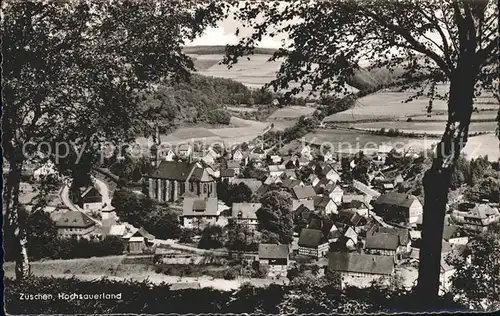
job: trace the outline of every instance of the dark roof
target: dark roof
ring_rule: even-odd
[[[325,209],[325,208],[331,200],[332,199],[328,196],[315,196],[314,199],[314,205],[315,209]]]
[[[300,185],[301,181],[297,179],[285,178],[281,184],[281,186],[284,188],[291,189],[295,187]]]
[[[300,186],[296,186],[292,188],[294,195],[297,199],[301,199],[312,198],[316,196],[316,192],[314,190],[312,186],[306,186],[302,187]]]
[[[443,238],[445,241],[449,241],[450,238],[456,233],[457,229],[457,227],[453,225],[445,225],[443,228]]]
[[[301,231],[298,243],[298,245],[310,248],[315,248],[319,246],[321,244],[325,242],[324,236],[322,231],[321,230],[309,229],[305,228]]]
[[[398,235],[391,234],[387,233],[375,233],[366,237],[365,249],[375,249],[392,250],[396,250],[399,244],[399,239]]]
[[[294,216],[300,216],[304,213],[302,212],[309,212],[311,211],[306,205],[302,204],[294,211]]]
[[[55,225],[59,228],[67,227],[74,228],[86,228],[95,225],[95,223],[92,219],[82,212],[76,211],[67,211],[61,215]]]
[[[220,172],[220,177],[234,177],[235,174],[235,170],[233,169],[222,169]]]
[[[85,199],[102,198],[102,196],[99,191],[95,188],[93,187],[91,187],[82,193],[81,197]]]
[[[241,163],[238,161],[233,160],[229,160],[228,162],[227,160],[227,168],[232,169],[240,168],[241,167]]]
[[[409,229],[407,228],[403,228],[393,227],[395,228],[387,227],[379,227],[378,232],[381,233],[386,233],[394,235],[397,235],[399,238],[400,245],[405,246],[408,244],[409,240]]]
[[[259,259],[284,259],[288,258],[289,254],[289,246],[287,245],[279,244],[281,245],[273,244],[259,244],[259,248],[258,253]]]
[[[403,193],[394,192],[390,192],[381,195],[376,199],[375,204],[380,205],[382,204],[396,206],[405,208],[409,208],[413,202],[418,199],[414,196]]]
[[[333,271],[363,273],[385,275],[389,275],[393,273],[394,269],[394,262],[392,256],[381,256],[364,254],[339,252],[329,252],[329,259],[328,268]]]
[[[258,147],[259,148],[255,148],[251,153],[256,154],[264,154],[265,152],[262,148]]]
[[[191,173],[196,166],[196,164],[179,161],[162,161],[159,166],[149,177],[156,178],[167,179],[171,180],[184,181],[188,180]]]
[[[270,185],[266,184],[262,184],[255,192],[255,193],[257,196],[261,196],[265,194],[266,192],[267,194],[267,192],[270,187]]]
[[[131,237],[138,237],[138,235],[139,235],[146,238],[147,239],[151,240],[155,239],[155,236],[146,231],[143,227],[139,228]]]
[[[217,198],[208,198],[204,199],[200,198],[192,198],[186,197],[183,202],[183,216],[218,216],[218,207]]]

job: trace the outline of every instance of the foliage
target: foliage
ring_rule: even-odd
[[[233,220],[230,220],[229,224],[230,225],[226,226],[227,232],[227,241],[225,246],[231,251],[245,252],[248,251],[257,251],[258,247],[258,241],[255,232],[246,225],[240,224]]]
[[[193,238],[197,233],[197,231],[193,229],[187,228],[181,228],[181,230],[178,236],[179,240],[179,242],[184,243],[191,243]]]
[[[489,311],[498,310],[500,307],[500,231],[498,225],[493,227],[486,233],[472,238],[466,246],[465,250],[461,253],[455,256],[450,256],[445,260],[453,266],[456,270],[451,278],[452,286],[451,291],[453,295],[458,297],[458,301],[476,310]]]
[[[500,172],[489,169],[484,175],[482,179],[476,180],[477,184],[472,187],[471,189],[466,191],[465,196],[469,201],[476,202],[482,202],[482,200],[487,200],[493,203],[500,203]]]
[[[267,177],[267,172],[265,169],[259,168],[256,165],[254,161],[250,161],[241,171],[241,176],[244,178],[253,178],[258,179],[262,181],[266,179]]]
[[[198,245],[198,248],[203,249],[217,249],[223,247],[224,243],[223,242],[223,231],[221,227],[216,225],[210,225],[203,230],[201,234],[201,238]]]
[[[260,231],[263,233],[263,239],[266,240],[266,234],[273,233],[278,235],[280,243],[289,244],[292,242],[293,230],[293,222],[291,208],[292,210],[292,198],[289,193],[282,191],[271,191],[263,195],[261,199],[262,206],[256,213],[258,219]]]
[[[180,223],[177,214],[173,211],[163,206],[159,206],[157,202],[146,195],[136,193],[128,189],[122,189],[115,190],[111,203],[121,221],[127,222],[137,227],[143,227],[158,238],[165,239],[178,237],[180,233]]]
[[[250,202],[252,197],[252,191],[246,184],[241,182],[237,184],[233,184],[225,182],[226,181],[222,181],[217,183],[217,195],[219,199],[223,201],[226,205],[231,206],[235,203]]]

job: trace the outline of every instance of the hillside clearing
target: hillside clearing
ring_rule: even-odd
[[[444,131],[446,125],[439,121],[418,122],[391,121],[393,122],[380,122],[360,123],[352,124],[351,127],[359,129],[374,131],[380,131],[383,127],[386,131],[390,129],[398,129],[399,131],[411,133],[429,133],[441,135]],[[488,132],[494,132],[497,126],[497,122],[471,122],[469,130],[469,133]]]

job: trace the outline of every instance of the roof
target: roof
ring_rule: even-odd
[[[354,253],[338,252],[329,252],[329,259],[328,268],[333,271],[346,272],[363,273],[383,275],[391,275],[394,270],[394,262],[392,256],[382,256]]]
[[[458,227],[454,225],[445,225],[443,228],[443,238],[445,241],[449,241],[449,240],[457,231]]]
[[[483,219],[485,219],[489,216],[494,215],[498,215],[498,210],[497,210],[486,204],[478,204],[470,211],[471,212],[465,216],[469,217],[473,217]]]
[[[295,217],[303,216],[304,212],[311,212],[312,210],[307,206],[302,203],[295,209],[294,209],[293,213]]]
[[[155,178],[168,179],[170,180],[187,181],[193,170],[197,165],[193,163],[189,163],[181,161],[162,161],[158,167],[149,177]]]
[[[234,218],[251,219],[257,219],[256,212],[261,208],[262,204],[260,203],[233,203],[232,208],[232,217]]]
[[[233,184],[237,185],[235,184],[243,183],[249,187],[252,191],[252,192],[256,192],[262,185],[262,183],[260,180],[252,178],[238,178],[233,180]]]
[[[59,228],[67,227],[74,228],[87,228],[95,225],[95,222],[88,216],[82,212],[76,211],[68,211],[61,214],[55,225]]]
[[[321,230],[309,229],[305,228],[301,231],[298,243],[298,245],[310,248],[315,248],[319,246],[320,244],[324,243],[324,236],[322,231]]]
[[[345,203],[350,203],[353,201],[365,201],[365,196],[361,194],[344,194],[342,197],[342,202]]]
[[[286,180],[285,178],[281,184],[282,187],[289,189],[291,189],[298,186],[303,182],[297,179],[286,178]]]
[[[222,169],[220,172],[220,177],[234,177],[235,174],[235,170],[233,169]]]
[[[134,236],[137,237],[139,235],[149,240],[151,240],[155,239],[155,236],[146,231],[143,227],[139,228],[132,236],[133,238]]]
[[[292,202],[292,210],[296,210],[302,205],[303,205],[310,210],[314,210],[314,201],[312,200],[306,200],[300,201],[293,199]]]
[[[251,153],[254,154],[263,154],[266,152],[260,147],[255,148],[254,151],[253,149]]]
[[[239,161],[234,160],[231,160],[227,161],[227,168],[229,169],[233,169],[240,168],[240,166],[241,166]]]
[[[287,245],[279,244],[281,245],[273,244],[259,244],[258,255],[260,260],[261,259],[284,259],[288,258],[289,254],[289,246]]]
[[[398,235],[391,234],[387,233],[375,233],[372,235],[367,235],[366,240],[365,249],[375,249],[392,250],[396,250],[399,244],[399,239]]]
[[[141,236],[133,236],[135,237],[130,237],[128,241],[131,242],[144,242],[145,238]]]
[[[215,180],[213,179],[205,168],[196,167],[193,171],[190,178],[189,179],[190,181],[194,181],[207,182]]]
[[[404,245],[405,246],[408,244],[409,240],[409,229],[407,228],[402,228],[396,227],[392,228],[388,227],[379,227],[378,232],[381,233],[386,233],[398,236],[400,245]]]
[[[265,194],[266,192],[267,194],[267,192],[270,187],[270,185],[268,184],[262,184],[255,192],[255,193],[257,196],[261,196]]]
[[[99,191],[95,188],[94,187],[90,187],[85,191],[81,194],[82,199],[83,198],[90,198],[97,197],[102,198],[102,196]]]
[[[316,196],[316,192],[314,190],[312,186],[303,186],[305,187],[300,186],[296,186],[292,188],[294,195],[297,199],[303,199],[312,198]]]
[[[286,169],[285,166],[281,165],[270,165],[268,166],[269,172],[274,172],[283,171],[283,173]]]
[[[218,210],[218,205],[217,198],[208,198],[204,199],[196,198],[185,198],[183,202],[183,216],[215,216],[219,215]]]
[[[315,196],[313,200],[314,202],[314,208],[317,209],[325,209],[326,207],[332,199],[328,196]]]
[[[126,225],[122,225],[113,225],[110,227],[108,232],[107,235],[119,236],[123,236],[126,234],[127,230],[127,229]]]
[[[375,204],[380,205],[384,204],[387,205],[396,206],[405,208],[409,208],[413,203],[414,201],[418,201],[416,197],[415,196],[403,193],[394,192],[391,192],[383,194],[376,199]]]

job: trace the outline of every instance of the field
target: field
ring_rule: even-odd
[[[359,123],[352,124],[351,127],[358,129],[377,131],[383,128],[386,130],[391,129],[398,129],[399,131],[413,133],[419,133],[436,134],[440,135],[444,132],[445,126],[444,122],[440,121],[418,122],[413,122],[396,121],[392,122],[381,122]],[[469,133],[488,132],[494,132],[497,126],[497,122],[472,122],[470,125]]]
[[[304,142],[317,146],[329,146],[335,152],[339,152],[344,154],[355,153],[365,149],[369,151],[374,149],[381,145],[393,146],[395,149],[406,150],[410,149],[417,152],[431,148],[439,140],[435,138],[417,138],[393,137],[378,135],[351,130],[341,129],[318,129],[317,131],[307,134],[304,138]],[[494,134],[486,134],[484,135],[470,137],[467,144],[464,149],[463,152],[468,159],[487,155],[490,161],[497,161],[500,157],[499,140]],[[285,154],[289,148],[295,149],[302,146],[302,142],[297,141],[292,144],[285,146],[282,150]]]
[[[496,110],[484,110],[486,111],[475,112],[472,114],[471,119],[472,122],[476,121],[491,122],[495,122],[498,111]],[[448,118],[446,114],[442,114],[440,115],[431,115],[430,117],[426,115],[416,116],[412,117],[412,121],[433,121],[446,122]]]
[[[162,144],[168,144],[172,146],[176,146],[187,143],[196,142],[203,142],[207,143],[222,142],[227,145],[232,145],[251,141],[266,131],[270,124],[256,121],[240,119],[232,116],[230,126],[232,127],[218,128],[192,127],[179,129],[168,135],[161,135],[160,137]],[[138,137],[135,142],[142,147],[152,145],[151,141],[144,137]]]
[[[393,89],[380,91],[366,96],[359,99],[354,107],[348,110],[331,115],[325,118],[325,122],[349,122],[375,120],[391,120],[404,118],[412,116],[421,116],[427,114],[426,110],[429,103],[429,97],[423,96],[411,102],[403,103],[406,99],[413,95],[412,91],[401,92]],[[479,110],[493,110],[498,109],[498,104],[495,104],[493,97],[486,95],[477,100],[474,105]],[[446,101],[442,100],[434,100],[432,113],[446,113],[447,109]],[[447,89],[447,85],[442,85],[437,88],[443,91]]]

